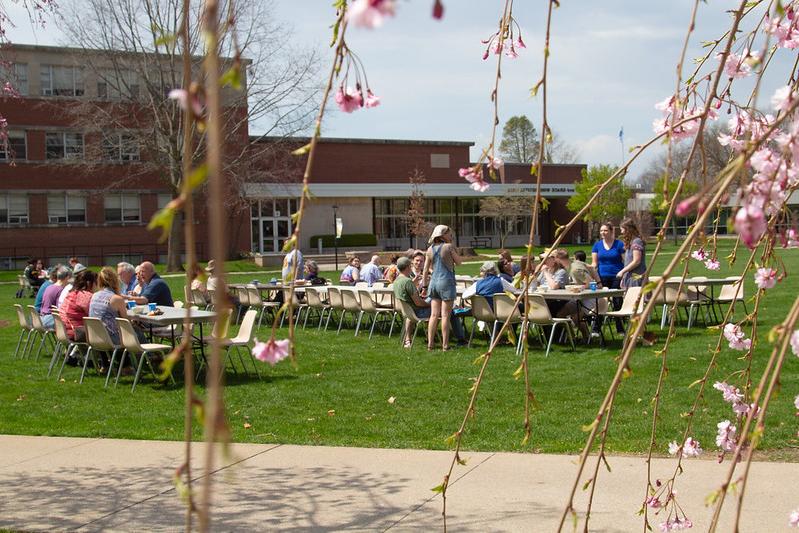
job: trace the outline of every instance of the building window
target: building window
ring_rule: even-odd
[[[140,153],[139,144],[137,140],[133,135],[112,133],[104,136],[103,143],[103,148],[106,158],[113,161],[140,161]]]
[[[84,87],[82,70],[76,67],[45,65],[41,65],[40,70],[40,83],[42,96],[83,96],[84,92]]]
[[[83,158],[84,152],[84,143],[83,134],[79,133],[59,132],[48,132],[46,135],[46,159],[74,159]]]
[[[4,81],[8,81],[16,92],[23,96],[27,96],[29,91],[28,78],[28,65],[24,63],[12,63],[9,68],[3,68]]]
[[[164,208],[173,200],[173,196],[169,193],[159,193],[157,196],[157,207],[159,211]]]
[[[139,194],[133,193],[134,194],[127,193],[125,194],[110,194],[105,197],[104,205],[105,209],[105,218],[106,222],[115,223],[138,223],[141,221],[140,204],[140,199]]]
[[[27,155],[26,148],[26,135],[25,131],[15,131],[13,130],[8,132],[8,136],[6,144],[0,141],[0,161],[25,160]]]
[[[7,225],[15,225],[28,223],[28,199],[26,195],[8,194],[0,195],[0,224]]]
[[[135,72],[124,70],[108,70],[100,72],[97,84],[97,98],[113,100],[129,99],[133,100],[138,99],[140,92],[140,88],[137,76]]]
[[[65,224],[86,222],[86,197],[67,194],[57,194],[55,195],[48,195],[47,201],[48,209],[48,223]]]

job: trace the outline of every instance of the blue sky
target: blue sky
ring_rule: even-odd
[[[652,107],[674,91],[675,69],[693,3],[689,0],[663,0],[659,2],[564,0],[554,13],[549,74],[549,122],[554,131],[579,151],[579,162],[619,164],[623,154],[617,135],[623,125],[626,147],[646,141],[652,135],[652,121],[659,113]],[[444,0],[446,11],[442,22],[431,19],[432,0],[398,0],[397,15],[377,30],[350,28],[347,43],[363,59],[371,87],[383,99],[379,107],[348,114],[332,112],[323,127],[324,136],[475,141],[474,157],[490,138],[493,105],[488,98],[494,82],[494,56],[482,62],[482,42],[496,30],[504,0]],[[538,126],[541,119],[541,97],[529,98],[529,90],[540,76],[547,1],[516,1],[514,15],[520,25],[527,47],[516,60],[503,59],[503,76],[500,88],[500,125],[512,115],[526,114]],[[330,0],[275,0],[276,18],[290,27],[292,45],[303,48],[316,47],[324,57],[319,78],[326,75],[332,53],[328,47],[334,14]],[[712,0],[700,3],[697,26],[688,55],[687,68],[692,68],[692,59],[702,54],[699,42],[720,36],[728,25],[729,15],[725,12],[738,2]],[[19,27],[9,32],[13,41],[53,45],[60,41],[55,23],[33,35],[26,19],[11,5]],[[634,178],[661,147],[632,167],[630,176]],[[765,83],[760,101],[765,102],[780,82]]]

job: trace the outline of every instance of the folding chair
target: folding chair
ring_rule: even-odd
[[[140,378],[143,363],[146,361],[153,375],[157,380],[157,375],[150,359],[150,354],[155,353],[159,353],[164,356],[172,351],[171,345],[152,343],[140,344],[134,328],[129,320],[122,318],[115,318],[119,327],[122,346],[124,349],[120,358],[118,371],[115,382],[115,386],[117,385],[120,377],[126,353],[130,359],[132,364],[137,366],[131,391],[133,392]],[[113,368],[114,360],[112,355],[112,360],[108,370],[108,375],[106,379],[106,387]],[[138,364],[135,363],[138,356]]]

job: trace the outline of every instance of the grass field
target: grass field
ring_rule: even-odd
[[[376,335],[370,342],[365,334],[353,339],[353,330],[319,332],[310,328],[297,334],[298,369],[285,362],[275,367],[261,366],[263,379],[228,376],[225,398],[234,441],[438,449],[445,448],[445,438],[457,430],[468,401],[468,391],[479,369],[471,363],[486,346],[486,338],[479,338],[472,349],[428,353],[420,341],[412,353],[399,348],[397,336]],[[12,307],[16,286],[0,284],[0,366],[0,433],[157,439],[183,439],[183,393],[181,385],[167,386],[147,380],[131,395],[129,379],[117,388],[103,389],[103,380],[92,373],[82,385],[77,384],[78,371],[69,368],[62,383],[46,378],[47,360],[13,360],[18,330]],[[621,344],[618,340],[606,349],[582,346],[575,352],[558,345],[546,359],[538,347],[530,350],[531,380],[538,404],[533,416],[533,434],[528,444],[522,447],[524,384],[512,377],[519,363],[511,346],[500,347],[491,361],[478,401],[476,420],[469,426],[464,445],[473,450],[523,450],[571,453],[580,449],[585,437],[580,427],[592,420],[616,367],[614,360]],[[695,390],[687,387],[704,373],[718,331],[697,327],[688,331],[680,326],[669,357],[669,372],[663,393],[658,448],[664,453],[668,442],[680,437],[685,421],[681,416],[694,400]],[[608,446],[612,452],[642,453],[648,446],[653,396],[661,361],[654,353],[655,348],[639,348],[632,361],[633,375],[621,385]],[[763,448],[777,452],[791,449],[796,443],[797,424],[793,399],[799,392],[797,358],[786,361],[779,396],[771,405]],[[694,435],[706,450],[713,450],[717,422],[733,414],[718,392],[710,389],[696,417]],[[789,275],[765,296],[759,328],[762,335],[779,322],[797,294],[799,279]],[[726,342],[711,380],[726,380],[744,365],[739,353],[726,348]],[[762,339],[755,352],[755,379],[772,347]],[[790,272],[799,269],[799,250],[780,251]],[[167,278],[174,294],[182,294],[183,278]],[[477,273],[477,263],[461,266],[460,273]],[[691,273],[708,275],[700,263],[693,261]],[[746,295],[752,296],[752,273],[746,275]],[[256,276],[233,274],[231,281],[249,281]],[[268,327],[263,325],[259,337],[268,337]],[[723,265],[719,275],[735,274]],[[722,258],[732,243],[723,242]],[[674,248],[669,249],[664,261],[673,257]],[[660,332],[654,322],[649,329]]]

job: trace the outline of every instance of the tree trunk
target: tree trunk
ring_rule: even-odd
[[[168,238],[167,259],[166,268],[167,272],[181,272],[184,270],[181,258],[183,246],[182,247],[183,224],[183,213],[181,212],[175,216]]]

